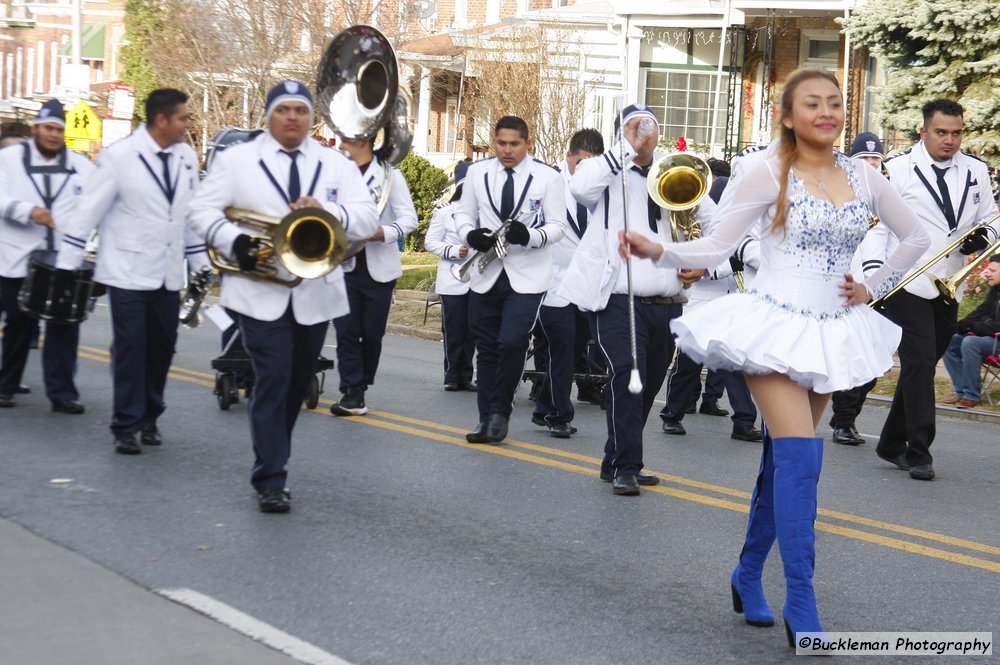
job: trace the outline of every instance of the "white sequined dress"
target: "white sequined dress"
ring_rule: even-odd
[[[846,307],[837,287],[849,270],[852,256],[866,234],[873,213],[902,241],[882,267],[864,282],[875,298],[889,290],[921,255],[929,240],[889,182],[873,169],[838,153],[836,165],[846,171],[856,197],[839,209],[830,201],[813,197],[792,171],[789,175],[787,223],[784,232],[769,230],[779,187],[780,165],[776,156],[765,159],[732,184],[722,199],[710,235],[695,241],[666,245],[658,265],[668,268],[715,266],[726,259],[766,212],[765,228],[757,229],[761,245],[761,267],[749,292],[722,296],[671,322],[679,350],[710,368],[739,370],[749,374],[779,373],[820,394],[856,387],[884,374],[891,367],[902,329],[864,304]]]

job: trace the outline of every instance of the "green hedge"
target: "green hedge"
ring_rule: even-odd
[[[432,165],[429,161],[410,152],[406,156],[398,167],[405,177],[418,217],[418,225],[415,231],[408,235],[405,242],[405,249],[411,251],[423,251],[424,239],[433,211],[435,201],[439,199],[445,188],[448,179],[444,171]]]
[[[402,276],[396,281],[395,288],[398,289],[424,291],[428,290],[434,283],[436,278],[437,270],[437,266],[428,266],[404,270]]]

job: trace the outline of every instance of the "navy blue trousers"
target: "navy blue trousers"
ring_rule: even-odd
[[[255,460],[251,474],[251,483],[257,491],[284,487],[287,475],[285,467],[290,456],[291,435],[314,372],[315,362],[322,349],[328,325],[327,321],[311,325],[297,324],[290,306],[276,321],[263,321],[239,314],[239,324],[244,346],[250,357],[255,377],[255,381],[249,406],[249,417]]]
[[[442,314],[442,329],[444,340],[444,384],[471,384],[473,379],[473,359],[475,348],[475,343],[468,314],[469,306],[469,293],[459,295],[440,295]]]
[[[0,310],[6,312],[0,369],[0,394],[14,394],[21,381],[26,364],[33,335],[38,321],[24,313],[17,304],[18,293],[24,280],[20,278],[0,278]],[[79,335],[79,324],[72,325],[45,322],[45,340],[42,352],[43,374],[47,397],[52,401],[76,401],[80,397],[74,383]]]
[[[659,414],[662,419],[680,421],[684,418],[686,409],[697,397],[700,387],[700,374],[703,367],[684,353],[678,353],[675,361],[669,373],[665,400],[666,404]],[[733,410],[732,421],[735,426],[746,427],[754,427],[757,417],[757,411],[742,373],[724,370],[712,370],[708,376],[716,382],[713,386],[706,378],[705,391],[705,399],[721,399],[723,389],[728,393],[730,404]]]
[[[512,411],[513,399],[524,368],[530,333],[536,317],[543,294],[522,294],[514,291],[504,270],[491,289],[483,294],[470,291],[469,315],[477,346],[477,400],[480,422],[485,421],[490,414],[496,413],[509,416]]]
[[[166,290],[162,287],[156,290],[133,290],[109,287],[108,292],[111,310],[113,340],[111,348],[114,408],[111,429],[115,435],[137,431],[143,422],[155,422],[165,409],[164,392],[168,373],[175,347],[179,322],[179,292]]]
[[[360,261],[355,269],[344,276],[350,312],[333,320],[336,332],[337,348],[337,361],[340,379],[340,392],[345,394],[351,391],[363,393],[374,382],[381,355],[382,345],[392,301],[395,280],[384,283],[375,281],[368,272],[366,264]]]
[[[637,474],[643,468],[642,453],[642,433],[649,413],[662,385],[675,348],[674,340],[669,328],[670,321],[682,314],[682,304],[645,304],[635,301],[635,312],[638,370],[644,387],[640,394],[634,395],[628,391],[632,364],[630,345],[627,299],[626,295],[612,294],[604,310],[595,313],[593,318],[597,343],[604,354],[609,374],[605,395],[608,432],[601,472],[609,472],[616,476]]]
[[[542,417],[551,425],[568,423],[572,421],[575,413],[571,397],[574,371],[576,367],[576,320],[578,312],[576,306],[552,307],[543,305],[539,310],[536,328],[545,340],[545,351],[547,355],[544,381],[535,404],[534,415]]]

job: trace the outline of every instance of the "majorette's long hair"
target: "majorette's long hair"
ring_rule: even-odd
[[[776,210],[772,225],[772,231],[784,231],[787,215],[787,204],[786,199],[790,169],[797,155],[797,147],[796,136],[793,130],[782,123],[780,134],[780,145],[778,153],[780,165],[779,191],[776,202]],[[779,123],[787,117],[791,117],[794,94],[798,86],[805,81],[820,78],[831,81],[839,92],[840,85],[836,76],[825,70],[820,69],[802,68],[792,72],[785,81],[781,98]]]

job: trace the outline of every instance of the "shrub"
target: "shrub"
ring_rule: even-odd
[[[394,288],[398,289],[424,291],[428,290],[434,283],[436,279],[437,270],[436,265],[405,270],[400,278],[398,278]]]
[[[442,195],[448,179],[444,171],[432,165],[429,161],[410,152],[406,156],[398,167],[405,177],[418,217],[418,226],[406,239],[405,248],[410,251],[423,251],[424,238],[433,210],[435,201]]]

